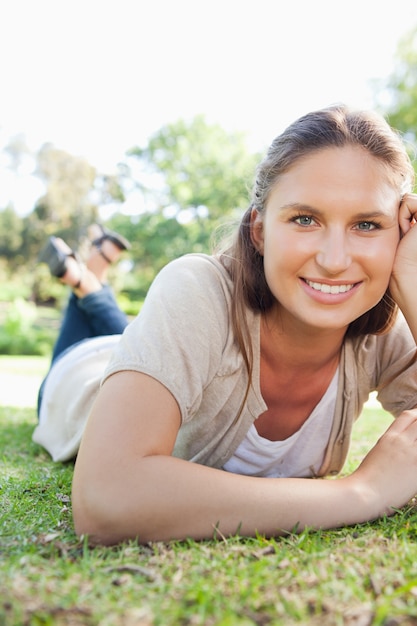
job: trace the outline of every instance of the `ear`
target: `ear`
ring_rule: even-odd
[[[252,208],[250,219],[250,229],[251,239],[254,246],[259,253],[259,254],[263,255],[264,249],[264,231],[263,218],[256,208]]]

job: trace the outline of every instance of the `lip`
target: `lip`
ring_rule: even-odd
[[[345,302],[355,294],[362,282],[353,281],[349,282],[347,280],[327,281],[312,279],[300,278],[301,285],[306,293],[312,298],[318,302],[326,304],[337,304]],[[323,289],[318,289],[320,285]]]

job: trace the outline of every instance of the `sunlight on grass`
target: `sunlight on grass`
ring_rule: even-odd
[[[50,358],[46,357],[28,356],[24,357],[18,356],[8,356],[0,355],[0,406],[27,407],[36,407],[39,387],[49,367]]]
[[[344,473],[349,473],[355,469],[369,450],[374,446],[380,437],[386,430],[393,421],[393,417],[373,401],[367,406],[365,406],[361,415],[354,425],[350,452],[344,469]]]
[[[35,356],[10,356],[0,355],[0,377],[4,374],[12,374],[32,376],[38,377],[44,373],[49,366],[50,359],[49,357]]]
[[[34,407],[5,407],[2,402],[0,412],[0,626],[52,625],[70,626],[417,626],[417,513],[413,507],[405,507],[394,516],[369,523],[329,531],[311,530],[276,538],[230,538],[199,542],[189,541],[140,545],[135,541],[108,548],[89,546],[87,538],[78,538],[74,532],[71,510],[71,485],[74,464],[55,464],[42,448],[32,442],[31,437],[37,419]],[[354,468],[390,423],[391,418],[371,400],[355,425],[346,471]],[[0,358],[0,381],[5,373],[16,376],[23,386],[31,379],[38,383],[49,363],[44,358]]]

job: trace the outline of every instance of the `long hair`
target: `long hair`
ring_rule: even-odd
[[[220,254],[220,260],[228,270],[233,280],[232,322],[236,338],[244,358],[251,381],[253,356],[245,312],[247,307],[256,312],[264,313],[273,306],[276,301],[265,279],[263,257],[256,248],[251,238],[251,214],[253,209],[263,214],[271,191],[281,176],[302,158],[324,148],[352,146],[358,146],[385,165],[388,178],[393,187],[398,189],[400,196],[412,190],[414,182],[414,171],[404,144],[397,132],[392,129],[383,117],[373,112],[355,111],[343,105],[338,105],[306,114],[292,124],[273,141],[265,157],[258,166],[250,205],[241,220],[232,244]],[[368,334],[380,334],[392,327],[398,308],[387,290],[381,300],[372,308],[350,324],[347,332],[350,337]]]

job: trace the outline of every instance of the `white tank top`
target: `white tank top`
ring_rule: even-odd
[[[234,454],[222,468],[227,471],[239,474],[266,477],[311,477],[316,475],[321,465],[327,445],[334,415],[338,380],[338,368],[327,390],[308,418],[299,430],[283,441],[271,441],[260,436],[257,431],[254,424],[252,424],[245,438],[236,450]]]

